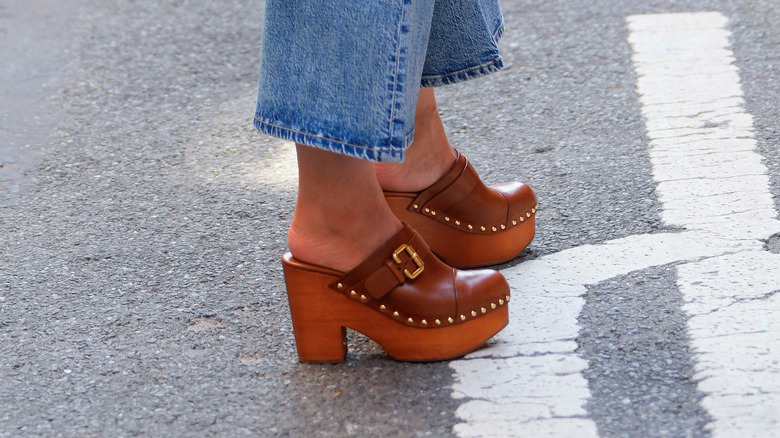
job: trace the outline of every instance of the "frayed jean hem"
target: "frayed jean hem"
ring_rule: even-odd
[[[396,147],[389,150],[385,147],[370,147],[333,139],[320,135],[301,131],[267,122],[255,117],[254,125],[257,130],[268,135],[299,144],[305,145],[355,158],[376,162],[403,162],[405,157],[405,150],[412,143],[413,133],[408,134],[404,140],[403,148]]]

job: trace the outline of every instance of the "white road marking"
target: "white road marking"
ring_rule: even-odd
[[[780,430],[780,313],[780,255],[763,251],[751,251],[715,258],[680,266],[678,285],[686,301],[684,308],[690,316],[689,329],[694,349],[697,353],[696,377],[700,390],[707,395],[702,403],[715,420],[710,426],[714,437],[760,437],[779,436]]]
[[[629,18],[630,42],[635,52],[634,61],[638,75],[638,87],[650,138],[650,154],[665,222],[704,232],[731,249],[731,254],[678,266],[678,286],[686,303],[684,307],[690,317],[688,325],[696,358],[698,387],[706,396],[703,403],[715,420],[709,426],[715,436],[776,436],[780,427],[780,324],[777,320],[780,300],[780,256],[764,251],[760,239],[765,239],[780,230],[770,192],[767,171],[755,149],[752,118],[743,108],[743,96],[734,57],[729,48],[728,18],[719,13],[706,13],[633,16]],[[752,243],[755,249],[744,250],[745,243]]]
[[[762,239],[780,230],[769,191],[768,178],[752,134],[752,118],[744,111],[742,93],[725,29],[726,18],[720,13],[639,15],[628,19],[642,103],[651,142],[651,158],[665,223],[685,227],[685,232],[632,236],[598,245],[583,246],[531,261],[504,271],[514,292],[512,321],[492,345],[450,365],[457,374],[452,396],[466,400],[456,412],[462,422],[453,429],[459,436],[599,436],[594,422],[586,418],[584,406],[590,394],[582,372],[588,364],[576,354],[577,318],[583,306],[586,286],[637,270],[681,261],[678,285],[685,298],[694,345],[698,353],[699,388],[708,395],[703,403],[715,419],[713,434],[767,434],[778,420],[779,392],[778,326],[768,317],[779,305],[771,285],[780,284],[779,256],[763,251]]]

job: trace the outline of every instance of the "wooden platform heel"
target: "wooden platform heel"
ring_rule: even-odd
[[[514,258],[524,250],[534,237],[537,200],[533,190],[527,185],[520,183],[505,183],[492,186],[485,186],[465,156],[456,151],[457,159],[451,170],[431,186],[421,192],[384,192],[385,198],[394,214],[420,233],[423,238],[443,261],[452,266],[462,268],[485,266],[506,262]]]
[[[449,267],[434,256],[423,239],[405,224],[404,228],[351,272],[345,273],[296,260],[289,252],[282,259],[299,360],[303,362],[342,362],[347,352],[345,328],[356,330],[374,340],[393,358],[404,361],[434,361],[459,357],[477,348],[503,328],[508,322],[509,287],[502,275],[493,270],[460,271]]]

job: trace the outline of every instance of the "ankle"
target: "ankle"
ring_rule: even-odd
[[[387,207],[385,214],[374,212],[331,212],[324,211],[319,214],[313,215],[296,210],[288,232],[288,244],[290,251],[296,259],[306,262],[335,269],[347,273],[366,258],[377,248],[400,230],[401,225]]]
[[[422,190],[433,184],[450,170],[455,161],[456,154],[448,140],[444,127],[439,114],[432,89],[421,89],[415,115],[415,131],[414,140],[406,152],[406,160],[402,163],[376,163],[375,168],[376,177],[382,189],[389,191],[405,191],[414,192]]]
[[[415,192],[423,190],[436,182],[452,168],[456,158],[454,149],[446,141],[446,147],[440,146],[430,146],[423,144],[424,140],[415,140],[415,142],[409,149],[406,160],[402,163],[375,163],[376,178],[383,190],[390,191],[400,191]]]

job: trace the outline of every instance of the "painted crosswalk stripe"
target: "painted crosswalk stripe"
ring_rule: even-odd
[[[767,432],[777,418],[778,383],[777,330],[767,315],[776,310],[778,297],[769,289],[780,283],[776,256],[763,250],[761,240],[780,230],[769,192],[766,171],[755,149],[751,116],[744,111],[742,93],[725,29],[726,18],[718,12],[635,16],[628,19],[641,100],[651,144],[650,152],[665,224],[685,226],[687,232],[632,236],[598,245],[585,245],[525,263],[504,271],[515,293],[511,324],[490,347],[450,364],[457,374],[452,396],[466,400],[456,412],[462,422],[453,429],[459,436],[599,436],[594,422],[587,418],[584,405],[590,395],[582,370],[588,365],[576,354],[577,318],[584,304],[585,286],[638,270],[674,262],[689,262],[680,266],[678,284],[687,301],[686,309],[692,316],[690,326],[699,360],[697,367],[701,390],[708,395],[704,403],[715,419],[713,434],[725,436],[736,431]],[[728,351],[718,350],[735,347],[767,375],[750,372],[750,367],[736,367]],[[728,316],[730,323],[722,323],[713,312]],[[731,339],[726,328],[739,327]],[[755,281],[757,271],[767,281]]]
[[[733,249],[733,253],[678,266],[678,286],[685,302],[684,308],[690,317],[688,326],[696,357],[698,387],[705,395],[703,404],[715,421],[709,427],[715,436],[771,436],[780,430],[780,293],[780,256],[766,251],[761,240],[780,230],[770,192],[767,171],[756,149],[752,117],[745,111],[737,66],[729,45],[728,18],[718,12],[632,16],[628,21],[641,102],[650,140],[650,156],[666,223],[704,232]]]
[[[463,360],[451,362],[451,367],[456,371],[457,381],[453,388],[453,397],[467,400],[456,412],[462,422],[454,427],[455,431],[461,437],[526,437],[530,436],[587,437],[598,436],[595,423],[586,417],[584,406],[590,395],[586,380],[582,374],[587,364],[577,353],[576,337],[579,331],[577,318],[584,304],[586,285],[595,284],[635,271],[684,260],[696,260],[725,253],[727,249],[708,238],[708,234],[690,232],[632,236],[598,245],[582,246],[523,263],[513,268],[503,271],[514,291],[510,324],[490,347],[474,353]]]

